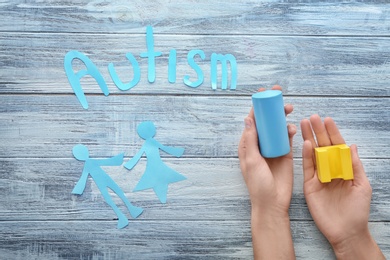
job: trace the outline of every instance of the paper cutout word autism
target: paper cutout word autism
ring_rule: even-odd
[[[99,71],[96,65],[84,54],[76,50],[71,50],[65,55],[64,62],[64,68],[69,82],[76,96],[84,109],[88,109],[88,104],[81,86],[80,81],[82,77],[89,75],[94,78],[104,94],[108,97],[109,91],[106,82]],[[217,67],[220,62],[222,67],[221,89],[226,90],[228,87],[228,61],[230,65],[230,89],[235,91],[237,83],[237,63],[235,57],[231,54],[224,54],[212,53],[210,59],[210,70],[211,86],[213,90],[217,89],[218,78],[217,73]],[[113,63],[108,64],[108,70],[111,77],[116,86],[121,90],[125,91],[130,89],[137,85],[140,80],[141,72],[138,61],[131,52],[127,52],[126,56],[132,66],[134,78],[128,83],[123,83],[117,74]],[[153,83],[156,77],[155,72],[155,58],[163,55],[162,52],[154,51],[154,40],[152,27],[148,26],[146,32],[146,39],[147,51],[140,54],[140,58],[148,58],[148,79],[149,83]],[[194,70],[197,75],[197,80],[192,81],[188,75],[183,76],[183,83],[189,87],[196,88],[200,86],[204,80],[204,73],[200,66],[196,63],[195,59],[198,55],[201,60],[205,60],[206,56],[203,50],[190,50],[187,55],[187,61],[189,66]],[[168,83],[176,83],[177,53],[175,49],[171,49],[169,53],[168,62]],[[72,62],[75,58],[83,62],[86,68],[76,73],[73,71]]]
[[[137,218],[143,211],[143,209],[138,207],[133,206],[126,197],[121,189],[109,176],[100,166],[112,166],[121,165],[123,161],[123,153],[108,159],[91,159],[89,156],[89,152],[87,147],[81,144],[73,146],[73,154],[76,159],[85,162],[81,177],[73,189],[72,193],[81,195],[85,188],[89,174],[95,182],[102,195],[105,200],[112,208],[118,217],[118,222],[117,227],[120,229],[126,227],[129,223],[127,218],[121,211],[117,206],[109,195],[108,188],[115,192],[122,200],[124,202],[133,218]]]
[[[135,188],[134,191],[138,191],[148,189],[153,189],[161,203],[166,203],[168,188],[168,184],[187,179],[184,176],[167,166],[161,159],[160,154],[160,150],[177,157],[181,157],[184,152],[184,148],[180,148],[168,146],[164,146],[153,138],[156,133],[155,125],[151,121],[147,121],[140,124],[137,129],[138,135],[145,140],[144,144],[136,155],[123,166],[130,170],[137,164],[143,154],[145,153],[147,159],[147,163],[145,171]]]

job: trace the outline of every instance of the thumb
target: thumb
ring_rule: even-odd
[[[253,119],[253,118],[249,117],[249,116],[244,119],[245,125],[244,135],[245,135],[246,158],[246,160],[248,165],[255,164],[260,160],[264,160],[260,153],[258,139],[258,137],[255,123]]]
[[[362,163],[359,157],[358,153],[357,146],[353,144],[353,145],[350,146],[351,151],[352,163],[353,170],[354,176],[354,182],[358,183],[356,184],[361,184],[365,182],[368,182],[368,178],[367,177]]]
[[[302,155],[303,172],[304,176],[304,183],[305,183],[310,180],[315,176],[315,167],[313,159],[313,149],[312,144],[309,140],[305,140],[303,144]]]

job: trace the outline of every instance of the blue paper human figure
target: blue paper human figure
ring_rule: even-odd
[[[153,189],[161,203],[166,203],[167,198],[168,186],[169,183],[178,182],[187,178],[170,168],[161,160],[160,153],[160,149],[165,152],[174,156],[179,157],[184,153],[184,148],[180,148],[165,146],[161,144],[153,138],[156,133],[155,125],[151,121],[147,121],[140,124],[137,129],[138,135],[145,140],[145,141],[139,152],[123,166],[130,170],[137,164],[143,154],[145,153],[147,159],[147,163],[145,171],[140,180],[133,191],[138,191],[148,189]]]
[[[118,222],[117,227],[120,229],[126,227],[129,223],[127,218],[121,211],[117,206],[109,195],[108,188],[115,192],[122,200],[127,207],[132,217],[135,218],[139,216],[143,211],[143,209],[138,207],[133,206],[126,197],[121,189],[101,167],[102,166],[118,166],[122,164],[124,155],[123,153],[108,159],[93,159],[89,158],[89,152],[87,147],[81,144],[73,146],[73,154],[76,159],[85,162],[81,177],[75,186],[72,192],[74,194],[82,194],[86,186],[87,180],[89,175],[92,177],[106,202],[110,205],[118,217]]]

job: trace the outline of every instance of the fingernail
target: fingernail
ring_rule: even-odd
[[[252,121],[248,118],[246,118],[244,119],[245,127],[246,129],[250,129],[252,125]]]

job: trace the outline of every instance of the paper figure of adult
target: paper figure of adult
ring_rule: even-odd
[[[136,186],[133,191],[139,191],[147,189],[153,189],[161,203],[166,203],[167,200],[168,184],[184,180],[187,178],[184,176],[167,166],[162,160],[160,156],[160,149],[169,154],[180,158],[184,152],[184,148],[165,146],[160,143],[153,138],[156,133],[156,129],[154,123],[150,121],[146,121],[139,124],[137,132],[140,137],[145,140],[144,144],[134,157],[123,166],[130,170],[136,165],[144,153],[145,153],[147,161],[145,172]]]
[[[112,208],[118,217],[118,222],[117,227],[120,229],[126,227],[129,223],[128,219],[117,206],[109,195],[108,188],[115,192],[120,197],[127,207],[132,217],[137,218],[143,211],[143,209],[139,207],[133,206],[127,198],[122,190],[100,166],[119,166],[122,164],[124,155],[123,153],[107,159],[90,159],[88,149],[85,145],[79,144],[73,147],[73,154],[76,159],[85,162],[81,177],[73,189],[72,193],[81,195],[85,188],[89,174],[95,182],[102,195],[105,200]]]

